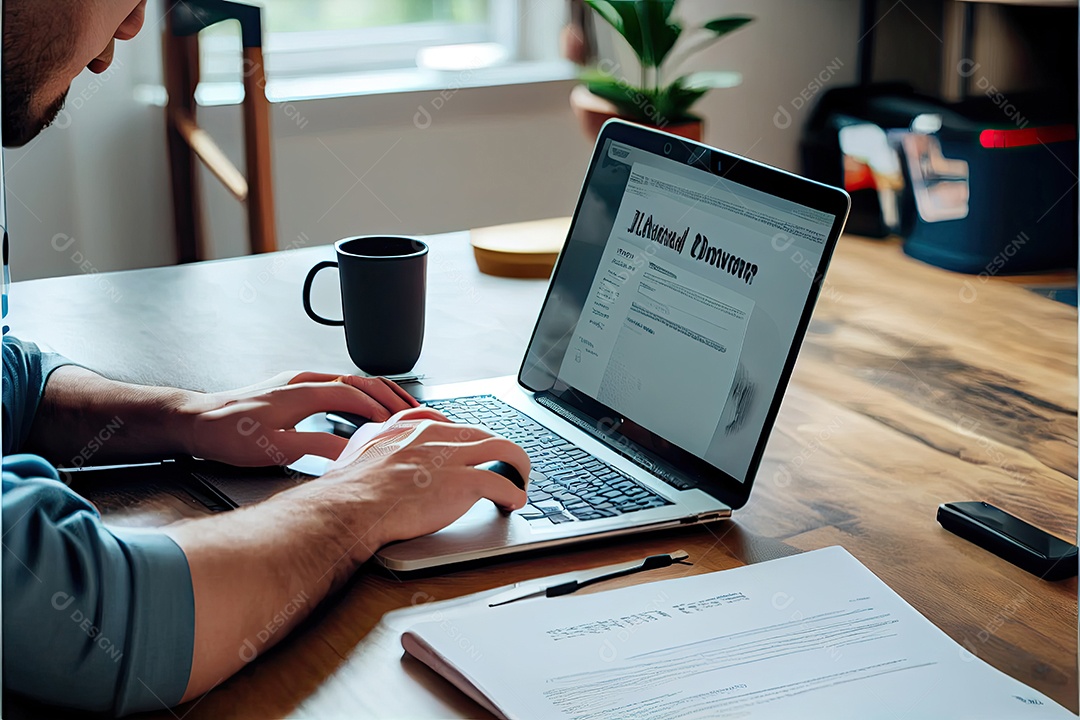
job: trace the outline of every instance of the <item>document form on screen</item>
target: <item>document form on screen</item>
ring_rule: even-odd
[[[559,375],[563,381],[690,452],[703,457],[714,438],[719,419],[734,380],[754,302],[749,293],[759,269],[752,256],[763,252],[761,240],[746,228],[695,206],[693,200],[675,195],[671,175],[641,163],[636,163]]]

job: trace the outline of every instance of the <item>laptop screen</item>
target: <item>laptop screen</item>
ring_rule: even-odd
[[[526,387],[555,396],[584,411],[603,433],[623,436],[682,470],[693,457],[743,483],[747,480],[786,370],[819,272],[833,231],[839,227],[837,216],[734,181],[734,173],[713,172],[717,158],[701,146],[685,144],[683,158],[669,144],[665,155],[609,137],[602,138],[570,233],[519,378]]]

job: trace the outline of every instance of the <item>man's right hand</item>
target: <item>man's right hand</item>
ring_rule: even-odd
[[[527,493],[500,475],[474,467],[496,459],[512,464],[526,478],[531,468],[526,453],[516,445],[477,427],[450,424],[445,417],[425,407],[403,410],[381,426],[364,425],[327,474],[255,505],[218,516],[175,524],[164,530],[184,551],[190,569],[195,606],[195,634],[191,673],[184,701],[197,698],[281,639],[329,592],[344,581],[383,544],[436,532],[456,520],[484,498],[508,510],[524,507]]]
[[[527,479],[531,464],[525,451],[510,441],[475,426],[453,424],[437,411],[421,407],[402,411],[380,425],[369,424],[360,429],[325,476],[288,493],[323,501],[341,509],[342,517],[353,516],[357,525],[349,529],[366,540],[357,560],[362,561],[383,544],[429,534],[445,528],[467,512],[478,500],[485,499],[508,511],[522,508],[528,499],[526,493],[503,476],[474,467],[497,459],[511,464]],[[361,510],[354,515],[349,509]]]

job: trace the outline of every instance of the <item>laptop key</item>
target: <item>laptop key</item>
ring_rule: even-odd
[[[530,505],[540,511],[546,513],[561,512],[563,508],[562,504],[552,498],[535,502],[536,503],[530,502]]]

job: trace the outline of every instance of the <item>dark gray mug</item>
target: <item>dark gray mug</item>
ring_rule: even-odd
[[[367,236],[344,239],[335,244],[337,260],[320,262],[307,274],[303,289],[304,308],[309,317],[320,324],[344,327],[349,355],[357,367],[372,375],[391,375],[405,373],[413,368],[421,352],[425,326],[426,282],[428,246],[418,239],[396,236]],[[311,305],[311,291],[313,282],[319,271],[336,266],[339,272],[344,320],[327,319],[315,313]]]

